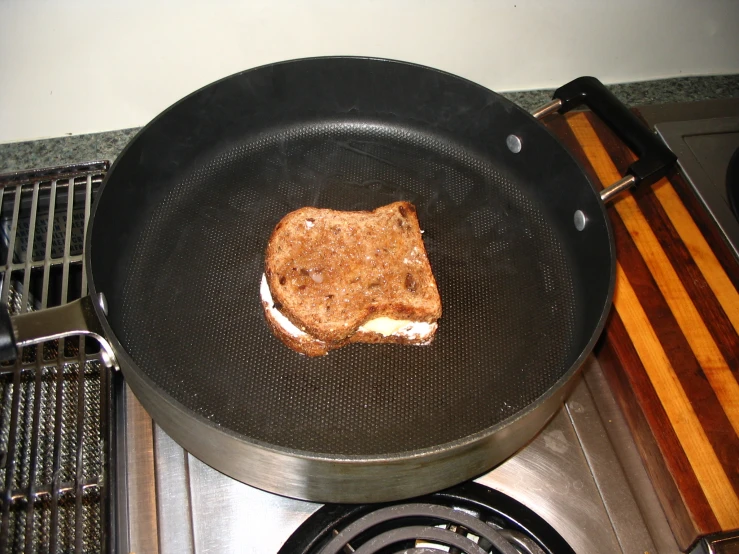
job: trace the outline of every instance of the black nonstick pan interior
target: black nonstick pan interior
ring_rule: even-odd
[[[109,308],[108,321],[119,344],[151,384],[215,426],[259,444],[329,456],[376,456],[436,447],[489,429],[527,408],[564,378],[592,337],[607,299],[611,275],[609,240],[603,210],[584,173],[557,141],[534,120],[483,88],[442,73],[403,64],[358,67],[338,60],[335,67],[296,70],[277,65],[268,76],[246,72],[187,98],[149,125],[127,150],[105,186],[92,225],[91,261],[96,291],[105,293]],[[290,211],[306,205],[351,210],[370,209],[401,199],[415,203],[424,233],[424,240],[441,296],[444,313],[432,346],[351,345],[319,358],[305,358],[286,348],[267,328],[260,303],[259,286],[267,241],[275,224]],[[585,231],[575,230],[572,215],[579,208],[590,218]],[[522,139],[522,152],[514,153],[505,144],[510,133]]]

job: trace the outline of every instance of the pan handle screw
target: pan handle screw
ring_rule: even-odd
[[[519,153],[522,148],[522,142],[519,136],[511,134],[506,139],[506,144],[509,149],[512,153]]]
[[[583,231],[586,225],[588,220],[584,213],[580,210],[576,210],[574,214],[574,222],[575,228],[579,231]]]

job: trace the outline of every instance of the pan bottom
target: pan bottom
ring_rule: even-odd
[[[433,447],[484,431],[520,411],[549,390],[565,374],[576,358],[578,306],[567,251],[540,205],[486,159],[442,137],[410,128],[365,121],[337,121],[302,124],[247,138],[225,150],[214,149],[191,164],[156,209],[129,252],[124,253],[127,279],[118,298],[109,298],[110,322],[125,349],[145,375],[180,403],[213,423],[255,442],[288,449],[328,455],[381,455]],[[307,359],[286,348],[268,329],[260,306],[259,287],[267,241],[276,223],[287,213],[306,205],[348,210],[371,209],[400,199],[415,203],[424,233],[424,240],[445,310],[433,345],[425,347],[353,344],[321,358]]]

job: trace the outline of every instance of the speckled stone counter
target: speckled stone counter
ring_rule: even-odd
[[[107,132],[12,143],[0,144],[0,174],[27,169],[48,167],[99,160],[113,160],[139,129],[134,128]],[[739,75],[676,78],[614,85],[609,87],[623,102],[630,106],[696,101],[735,97],[739,97]],[[551,99],[551,89],[505,93],[501,94],[526,110],[532,110]]]

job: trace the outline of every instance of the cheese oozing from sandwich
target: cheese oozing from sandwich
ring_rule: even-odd
[[[296,326],[278,310],[275,308],[273,299],[266,278],[266,274],[263,273],[260,286],[260,295],[264,305],[274,319],[286,332],[292,336],[297,337],[307,334]]]
[[[359,331],[378,333],[386,337],[393,335],[400,335],[412,337],[419,337],[427,335],[436,329],[437,323],[417,322],[406,320],[398,320],[386,317],[378,317],[367,322],[358,328]]]
[[[374,332],[386,337],[396,335],[416,339],[425,337],[433,334],[438,326],[437,322],[430,323],[421,321],[399,320],[382,316],[369,320],[358,328],[358,332]],[[263,273],[260,286],[260,295],[263,302],[275,321],[290,335],[296,337],[308,336],[308,334],[296,326],[275,307],[265,274]]]

